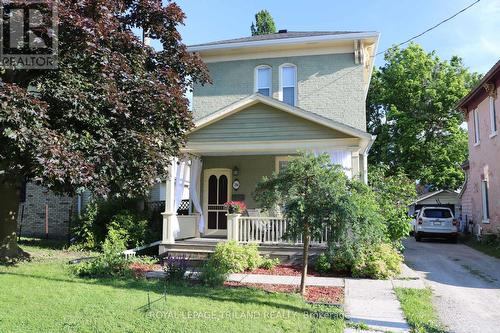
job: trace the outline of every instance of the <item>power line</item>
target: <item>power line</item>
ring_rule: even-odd
[[[417,35],[414,36],[409,39],[394,46],[392,46],[382,51],[378,52],[375,56],[385,53],[388,50],[394,47],[398,47],[402,45],[406,44],[412,41],[417,38],[418,38],[450,20],[454,18],[460,14],[464,12],[475,5],[481,1],[482,0],[478,0],[457,12],[453,15],[441,21],[433,26],[422,32]]]

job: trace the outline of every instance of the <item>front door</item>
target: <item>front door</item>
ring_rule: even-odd
[[[206,235],[227,235],[227,212],[223,204],[230,200],[230,185],[231,169],[208,169],[204,171],[204,203],[205,219],[207,224]]]

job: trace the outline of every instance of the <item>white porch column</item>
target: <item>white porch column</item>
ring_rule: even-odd
[[[239,219],[241,215],[242,214],[227,214],[226,213],[228,226],[227,231],[227,239],[230,240],[235,240],[237,243],[239,240]]]
[[[170,165],[168,168],[168,175],[165,184],[165,211],[162,213],[163,217],[162,242],[166,244],[174,244],[175,240],[173,224],[172,218],[174,214],[176,214],[174,206],[175,206],[174,202],[175,178],[175,168],[176,162],[173,158]]]
[[[366,184],[368,184],[368,153],[367,155],[366,153],[362,155],[363,159],[363,182]]]

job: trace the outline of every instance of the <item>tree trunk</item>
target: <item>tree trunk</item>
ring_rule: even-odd
[[[303,247],[303,264],[301,278],[300,291],[301,295],[305,295],[306,289],[306,282],[308,267],[308,256],[309,250],[310,236],[309,231],[305,231],[303,235],[304,240]]]
[[[17,216],[19,205],[19,187],[6,183],[4,183],[2,177],[0,177],[0,262],[7,262],[24,257],[28,255],[18,247],[17,240]]]

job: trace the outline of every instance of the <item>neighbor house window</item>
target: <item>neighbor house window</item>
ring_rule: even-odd
[[[481,183],[482,197],[482,208],[483,218],[483,222],[488,222],[489,220],[489,205],[488,188],[488,184],[487,180],[483,180]]]
[[[282,170],[286,168],[289,162],[290,157],[288,156],[276,156],[275,161],[275,171],[278,173],[282,171]]]
[[[491,134],[492,136],[497,134],[496,116],[495,101],[494,97],[490,96],[489,99],[489,108],[490,114]]]
[[[255,68],[255,91],[263,95],[267,96],[271,96],[272,78],[272,68],[266,65],[262,65]]]
[[[280,100],[290,105],[295,106],[297,97],[297,67],[292,64],[284,64],[280,66]]]
[[[480,140],[479,121],[479,116],[478,111],[479,110],[475,109],[473,111],[474,133],[474,142],[475,144],[479,144]]]

